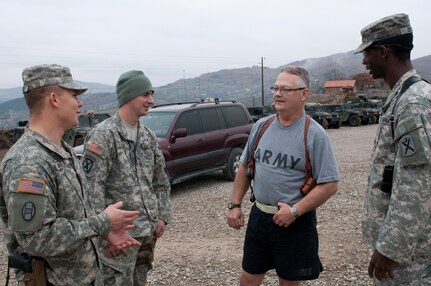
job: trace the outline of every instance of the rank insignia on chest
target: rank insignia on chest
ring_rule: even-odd
[[[87,150],[91,152],[100,156],[101,155],[102,155],[105,150],[105,148],[98,144],[95,143],[91,143],[87,146]]]
[[[41,195],[43,195],[45,190],[46,184],[42,181],[34,180],[26,178],[20,178],[18,181],[17,192],[27,193],[31,193]]]

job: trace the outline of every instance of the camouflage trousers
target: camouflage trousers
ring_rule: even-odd
[[[396,264],[394,271],[394,279],[383,279],[381,282],[374,278],[373,281],[373,285],[378,286],[431,286],[431,263],[431,262],[427,265],[415,263],[407,264]]]
[[[116,257],[107,257],[102,249],[100,252],[101,258],[103,265],[103,275],[104,285],[111,286],[123,285],[138,286],[145,286],[146,284],[148,272],[152,269],[152,264],[154,257],[155,239],[141,238],[134,238],[143,244],[139,247],[130,247],[128,250],[128,255],[126,256],[122,254]]]

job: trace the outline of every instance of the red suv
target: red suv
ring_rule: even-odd
[[[146,116],[141,117],[140,121],[154,132],[157,138],[165,159],[171,183],[175,184],[199,175],[215,171],[222,170],[226,179],[233,180],[240,164],[239,158],[246,143],[253,124],[252,118],[244,105],[233,101],[221,101],[217,99],[211,102],[178,103],[161,105],[153,107]]]

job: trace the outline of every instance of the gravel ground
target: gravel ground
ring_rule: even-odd
[[[208,285],[227,286],[238,285],[241,266],[242,248],[245,230],[234,230],[228,227],[226,220],[227,208],[233,182],[226,182],[220,173],[213,173],[173,186],[172,192],[173,222],[168,227],[164,236],[157,242],[154,267],[148,278],[148,285],[197,286]],[[320,242],[320,255],[325,269],[318,280],[303,283],[300,285],[372,285],[366,273],[368,260],[371,255],[370,249],[361,242],[360,219],[373,140],[378,125],[355,127],[343,127],[337,130],[333,129],[328,130],[334,146],[341,177],[338,193],[318,209],[318,227]],[[0,239],[0,285],[4,284],[6,269],[6,250],[1,237]],[[278,285],[277,275],[271,271],[267,275],[262,285],[269,286]],[[245,201],[243,209],[247,217],[251,204]]]

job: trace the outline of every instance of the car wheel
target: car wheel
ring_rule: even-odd
[[[349,125],[354,126],[356,126],[360,125],[361,121],[360,117],[356,115],[351,115],[348,120]]]
[[[224,177],[228,180],[233,181],[235,178],[237,172],[241,163],[240,162],[240,157],[242,153],[242,148],[237,147],[232,149],[231,150],[229,154],[226,166],[226,168],[223,172]]]
[[[363,125],[368,125],[370,122],[370,118],[369,117],[367,118],[362,120],[361,123]]]
[[[374,114],[370,114],[369,120],[369,124],[373,124],[377,123],[377,118]]]
[[[329,123],[328,123],[327,119],[323,118],[322,123],[321,124],[324,129],[328,129],[328,127]]]

